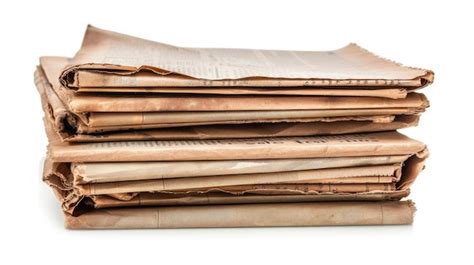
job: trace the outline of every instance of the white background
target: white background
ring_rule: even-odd
[[[473,165],[471,129],[473,106],[473,9],[468,2],[442,1],[395,1],[391,3],[380,1],[329,1],[325,3],[293,1],[191,1],[187,3],[179,1],[65,1],[13,1],[1,1],[0,18],[1,130],[0,207],[0,264],[31,262],[72,264],[152,262],[167,264],[171,262],[244,264],[249,263],[337,263],[395,264],[417,262],[444,262],[472,264],[473,213],[472,196],[474,177],[469,167]],[[179,46],[226,47],[309,50],[326,50],[339,48],[350,42],[355,42],[375,53],[411,66],[433,69],[436,74],[435,83],[424,90],[432,104],[423,116],[419,127],[403,131],[408,135],[427,143],[432,154],[426,168],[413,187],[411,197],[418,205],[414,226],[233,229],[152,230],[130,231],[68,231],[63,228],[61,211],[50,189],[40,181],[41,165],[47,142],[43,130],[40,100],[33,83],[33,71],[40,55],[73,56],[80,44],[87,23],[100,27]]]

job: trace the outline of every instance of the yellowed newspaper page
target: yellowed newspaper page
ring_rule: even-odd
[[[284,172],[333,168],[364,166],[391,164],[400,164],[410,156],[406,155],[400,156],[386,156],[352,157],[320,158],[298,159],[282,159],[248,160],[212,161],[181,161],[159,162],[120,162],[98,163],[71,163],[71,170],[76,184],[114,182],[123,181],[176,178],[227,175],[244,174],[267,173]]]
[[[177,88],[169,87],[147,87],[141,86],[139,87],[81,87],[76,90],[79,92],[97,92],[102,93],[106,92],[117,93],[174,93],[178,94],[182,93],[191,94],[197,94],[210,95],[214,94],[229,95],[296,95],[319,96],[343,96],[366,97],[378,97],[398,99],[399,98],[405,98],[407,95],[407,90],[403,88],[369,89],[350,89],[346,88],[342,89],[332,88],[322,88],[324,89],[308,87],[300,89],[298,88],[286,88],[282,87],[276,88],[261,87],[259,88],[251,87],[247,88],[243,87],[229,87],[221,88],[181,87]],[[106,78],[113,75],[102,75]]]
[[[156,74],[152,86],[219,86],[263,86],[268,87],[301,86],[401,86],[420,87],[432,81],[433,75],[431,71],[407,67],[374,55],[354,44],[350,44],[342,49],[322,52],[304,51],[289,51],[204,48],[183,48],[145,40],[88,26],[81,49],[76,55],[71,64],[62,74],[62,81],[69,87],[111,86],[107,83],[98,83],[99,78],[81,78],[83,73],[102,71],[102,73],[114,73],[119,81],[111,82],[120,86],[129,86],[137,79],[121,79],[119,75],[128,76],[146,69]],[[138,49],[142,56],[135,56]],[[164,80],[163,84],[158,82]]]
[[[156,191],[172,191],[179,190],[184,191],[196,189],[206,189],[226,186],[247,185],[299,181],[333,178],[341,178],[365,176],[395,176],[397,169],[399,172],[401,165],[380,165],[378,166],[369,166],[308,170],[283,172],[233,175],[209,176],[186,178],[160,179],[148,180],[127,181],[100,183],[81,184],[74,186],[84,195],[93,195],[125,193]]]
[[[70,112],[48,82],[42,70],[38,69],[35,73],[35,82],[41,96],[42,106],[46,117],[52,124],[53,129],[61,136],[62,140],[70,142],[95,142],[139,140],[196,139],[248,138],[254,138],[284,136],[302,136],[328,134],[338,134],[378,131],[388,131],[416,125],[419,119],[419,115],[404,115],[396,116],[392,119],[374,116],[368,117],[353,117],[323,118],[325,121],[315,122],[310,121],[298,122],[266,122],[255,120],[249,122],[250,124],[244,124],[240,121],[234,121],[229,124],[210,125],[196,124],[192,126],[183,123],[177,124],[153,124],[145,126],[141,125],[113,126],[91,128],[88,124],[95,123],[92,117],[99,113],[92,113],[87,116]],[[130,113],[113,113],[113,119],[105,119],[108,124],[112,120],[126,121]],[[188,125],[177,129],[166,129],[162,126],[174,127]],[[142,114],[145,121],[148,114]],[[251,124],[251,122],[260,122],[256,125]],[[354,114],[354,110],[345,112]],[[159,129],[153,127],[161,127]]]
[[[94,207],[98,209],[103,208],[126,207],[151,206],[199,205],[211,205],[234,204],[263,203],[280,203],[303,202],[317,202],[340,201],[388,201],[399,200],[409,194],[407,189],[402,191],[380,192],[374,192],[350,194],[346,193],[302,194],[289,194],[284,195],[266,194],[264,195],[247,193],[237,196],[227,193],[217,192],[176,194],[166,193],[151,193],[147,192],[143,193],[110,195],[106,195],[90,196],[94,203]]]
[[[409,138],[397,132],[389,132],[345,135],[336,135],[305,137],[294,137],[247,139],[213,140],[159,141],[88,143],[70,145],[66,143],[62,143],[53,130],[48,133],[50,140],[48,151],[49,158],[57,162],[89,162],[152,161],[184,161],[207,160],[270,159],[316,158],[350,156],[358,157],[365,156],[382,156],[415,154],[425,149],[425,144]]]
[[[415,209],[413,204],[410,200],[400,202],[330,202],[296,203],[253,204],[206,206],[155,207],[94,210],[76,217],[65,213],[65,226],[70,229],[119,229],[160,228],[186,228],[227,227],[260,227],[283,226],[324,226],[347,225],[389,225],[412,224]]]

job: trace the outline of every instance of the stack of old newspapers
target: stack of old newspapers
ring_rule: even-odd
[[[420,115],[429,105],[425,96],[417,91],[433,81],[433,72],[404,66],[377,56],[354,44],[332,51],[321,52],[200,48],[183,48],[137,38],[88,26],[81,49],[73,58],[43,56],[35,73],[36,85],[41,97],[49,143],[43,179],[55,192],[65,214],[65,226],[73,229],[287,226],[405,224],[413,223],[414,203],[402,199],[409,195],[411,186],[423,167],[428,151],[423,143],[409,138],[395,130],[417,125]]]

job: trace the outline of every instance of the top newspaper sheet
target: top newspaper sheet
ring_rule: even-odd
[[[432,82],[434,75],[432,71],[402,66],[392,61],[381,58],[354,44],[332,51],[319,52],[311,51],[289,51],[238,49],[200,48],[183,48],[150,41],[100,29],[89,26],[84,37],[83,45],[70,64],[61,75],[61,80],[65,86],[75,89],[84,87],[281,87],[315,86],[344,87],[406,87],[414,89],[424,86]]]

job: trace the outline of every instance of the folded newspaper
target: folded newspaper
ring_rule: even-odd
[[[412,91],[432,83],[433,75],[431,71],[405,67],[374,55],[354,44],[339,50],[326,52],[271,51],[263,50],[181,48],[140,39],[88,26],[81,50],[72,59],[61,57],[42,57],[35,76],[38,89],[42,95],[44,108],[63,139],[72,142],[135,140],[189,139],[244,138],[368,132],[394,130],[416,125],[419,115],[429,105],[425,96]]]
[[[374,55],[353,43],[341,49],[327,52],[184,48],[158,43],[88,26],[81,50],[72,58],[47,56],[41,58],[35,74],[35,83],[41,99],[49,144],[43,179],[52,187],[64,210],[66,227],[73,229],[279,226],[398,224],[409,224],[413,222],[414,207],[412,201],[399,201],[409,195],[411,184],[423,168],[428,152],[424,144],[394,131],[417,125],[420,115],[429,105],[425,95],[415,91],[433,82],[434,73],[428,70],[406,67]]]

